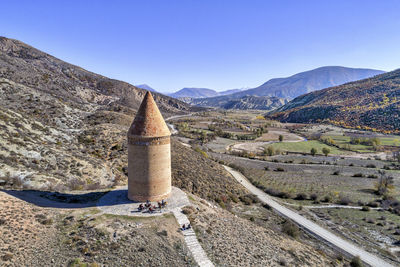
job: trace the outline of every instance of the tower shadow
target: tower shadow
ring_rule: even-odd
[[[127,189],[120,189],[109,191],[78,193],[74,194],[70,193],[66,193],[32,190],[16,190],[0,189],[0,191],[26,202],[42,207],[49,208],[59,208],[63,209],[74,208],[86,208],[104,206],[109,206],[135,203],[127,198]],[[110,202],[98,201],[106,194],[114,200]]]

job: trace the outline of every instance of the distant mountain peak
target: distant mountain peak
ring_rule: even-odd
[[[146,84],[138,84],[140,85],[135,85],[136,87],[146,90],[153,92],[157,92],[157,91],[148,85]]]

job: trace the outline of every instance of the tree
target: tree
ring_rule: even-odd
[[[317,149],[313,148],[312,147],[310,152],[312,156],[315,156],[317,152]]]
[[[359,256],[354,256],[356,257],[353,257],[350,263],[350,266],[353,267],[362,267],[364,266]]]
[[[279,141],[282,142],[283,140],[283,135],[279,135]]]
[[[329,156],[327,155],[331,152],[329,148],[324,147],[322,150],[322,151],[325,156]]]
[[[272,146],[268,146],[265,150],[264,148],[264,153],[269,156],[273,156],[275,154],[275,150]]]
[[[389,176],[383,171],[379,171],[380,176],[377,183],[375,184],[376,192],[379,195],[387,195],[393,188],[394,190],[394,178],[390,176]]]

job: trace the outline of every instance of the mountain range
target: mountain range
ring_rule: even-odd
[[[146,84],[138,84],[140,85],[135,85],[136,87],[146,90],[153,92],[157,92],[157,91],[148,85]]]
[[[219,92],[213,89],[203,88],[182,88],[182,89],[176,92],[169,94],[169,96],[180,99],[188,99],[212,97],[226,95],[234,93],[241,91],[241,89],[232,89]]]
[[[269,114],[270,118],[279,120],[285,122],[302,122],[306,123],[317,122],[326,122],[336,124],[341,126],[358,127],[369,130],[373,129],[399,133],[400,131],[400,69],[378,75],[370,78],[348,83],[338,86],[328,88],[318,91],[313,92],[297,97],[287,104]]]
[[[216,107],[223,108],[230,105],[228,103],[232,101],[244,101],[248,102],[249,99],[242,99],[243,97],[252,96],[275,97],[287,99],[291,99],[300,95],[325,88],[338,85],[357,80],[374,76],[383,73],[383,71],[370,69],[350,68],[335,66],[329,66],[325,67],[322,67],[312,70],[299,73],[286,78],[278,78],[270,80],[258,87],[226,95],[202,98],[202,99],[193,98],[183,99],[190,104],[206,107]],[[250,105],[258,109],[269,109],[269,107],[260,108],[260,105]]]

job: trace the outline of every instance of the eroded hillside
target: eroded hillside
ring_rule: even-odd
[[[368,130],[377,130],[389,132],[398,133],[400,128],[400,70],[396,70],[391,72],[386,73],[370,78],[306,94],[296,98],[270,115],[271,118],[286,122],[326,122],[336,124],[341,126],[356,127]]]

